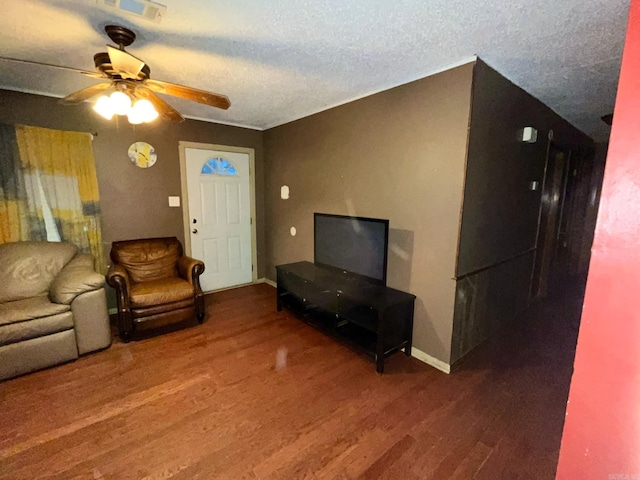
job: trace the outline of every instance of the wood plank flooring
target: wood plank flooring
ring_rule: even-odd
[[[209,295],[206,323],[123,345],[117,338],[111,348],[68,364],[0,383],[0,478],[7,479],[369,479],[554,479],[573,358],[582,295],[573,292],[566,297],[535,305],[500,337],[476,349],[453,374],[447,375],[402,354],[391,357],[382,376],[376,375],[374,364],[275,307],[275,289],[263,284]]]

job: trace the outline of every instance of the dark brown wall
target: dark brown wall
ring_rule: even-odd
[[[593,141],[535,98],[506,79],[479,59],[474,71],[472,108],[458,259],[456,274],[458,280],[452,361],[456,361],[485,338],[488,334],[497,330],[526,306],[533,258],[538,226],[538,219],[549,132],[553,131],[554,142],[576,155],[586,158],[592,153]],[[530,125],[538,130],[538,141],[530,144],[519,141],[520,129]],[[538,181],[540,186],[537,191],[528,190],[530,181]],[[505,310],[499,314],[501,302]]]
[[[588,150],[594,146],[592,140],[528,93],[513,84],[479,59],[475,66],[471,124],[458,262],[457,277],[513,257],[535,247],[541,190],[533,191],[528,190],[529,181],[538,180],[542,186],[549,132],[553,130],[554,142],[576,154],[578,150]],[[535,127],[538,131],[538,141],[534,144],[525,143],[518,140],[519,130],[527,126]]]
[[[264,178],[262,132],[253,130],[199,121],[187,120],[179,125],[157,121],[150,125],[132,126],[125,119],[106,121],[93,112],[90,105],[70,106],[60,105],[56,99],[43,96],[0,90],[0,122],[10,124],[24,124],[63,130],[95,132],[94,151],[100,193],[103,223],[103,239],[106,256],[110,249],[111,242],[115,240],[161,236],[176,236],[184,242],[182,208],[168,207],[168,195],[180,196],[181,190],[178,141],[186,141],[255,148],[256,170],[256,196],[258,277],[264,276],[264,199],[263,190]],[[157,164],[148,169],[140,169],[131,163],[127,155],[128,148],[134,141],[145,141],[154,146],[158,156]]]
[[[414,323],[414,346],[448,365],[450,354],[455,284],[455,261],[463,183],[473,65],[470,64],[408,84],[269,130],[265,132],[267,250],[266,255],[267,277],[275,279],[275,265],[304,260],[313,261],[313,212],[320,212],[390,219],[390,244],[388,268],[388,285],[417,295]],[[290,200],[280,200],[281,185],[290,186]],[[289,234],[292,225],[298,230],[295,237]]]

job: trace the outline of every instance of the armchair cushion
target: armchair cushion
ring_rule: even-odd
[[[152,239],[114,242],[111,251],[111,258],[113,262],[122,266],[126,269],[132,282],[142,282],[158,280],[169,277],[177,277],[177,261],[182,255],[182,246],[174,237],[164,239]]]
[[[51,286],[49,294],[52,301],[57,303],[69,305],[80,294],[90,291],[96,290],[103,287],[105,279],[102,275],[94,271],[94,263],[93,256],[89,254],[79,254],[64,267],[56,277]]]
[[[131,306],[134,307],[146,307],[171,303],[194,298],[194,287],[188,282],[178,277],[170,277],[157,280],[138,283],[133,284],[129,293]]]

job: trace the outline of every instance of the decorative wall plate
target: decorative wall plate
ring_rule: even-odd
[[[141,168],[148,168],[152,166],[156,163],[157,157],[154,147],[145,142],[135,142],[128,148],[128,155],[133,164]]]

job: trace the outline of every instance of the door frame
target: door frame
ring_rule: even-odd
[[[191,246],[190,231],[191,227],[190,220],[189,211],[186,162],[186,148],[217,151],[223,151],[247,154],[249,158],[250,213],[251,241],[252,281],[256,284],[257,278],[257,241],[256,222],[255,165],[255,152],[254,148],[232,146],[216,144],[211,144],[183,141],[179,141],[180,174],[181,180],[181,201],[183,216],[183,223],[185,243],[185,251],[188,256],[191,256]],[[226,288],[237,288],[235,286]]]
[[[567,167],[570,163],[572,152],[569,148],[559,145],[550,138],[547,145],[545,166],[543,176],[538,217],[538,225],[536,235],[536,244],[530,281],[529,300],[533,300],[539,297],[545,297],[548,292],[548,286],[553,264],[556,259],[556,255],[559,238],[561,217],[564,206]],[[554,208],[552,198],[546,206],[544,202],[545,192],[552,196],[556,177],[559,173],[559,197]],[[563,154],[563,163],[562,172],[558,171],[557,156]],[[549,225],[550,214],[556,208],[554,225]]]

